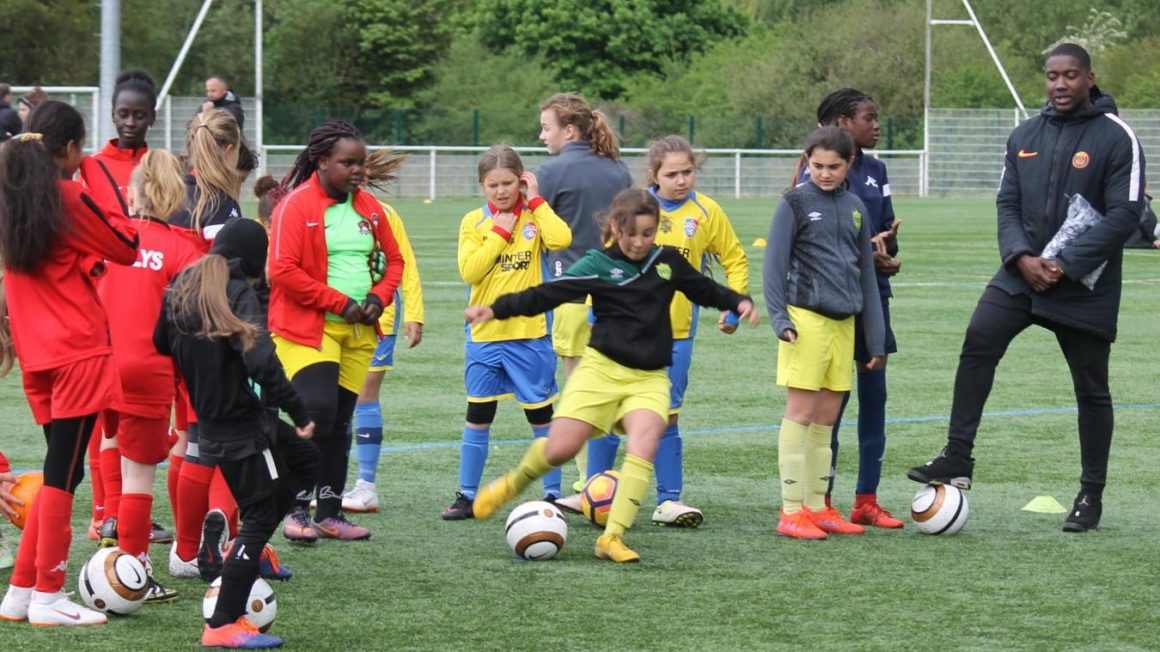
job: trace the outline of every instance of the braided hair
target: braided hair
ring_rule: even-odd
[[[295,160],[291,168],[283,178],[280,185],[288,191],[307,181],[318,170],[318,160],[330,154],[338,142],[343,139],[349,139],[362,140],[362,134],[353,124],[340,120],[331,120],[316,128],[310,133],[306,147]]]
[[[842,88],[827,95],[817,107],[817,121],[819,126],[837,126],[841,117],[853,119],[857,112],[859,105],[868,101],[873,102],[873,98],[862,92],[852,88]]]

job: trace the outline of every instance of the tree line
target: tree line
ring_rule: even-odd
[[[539,101],[557,90],[579,90],[607,111],[629,146],[670,131],[685,134],[702,146],[794,147],[809,128],[818,99],[834,88],[853,85],[876,97],[885,119],[886,146],[912,147],[921,137],[925,0],[345,0],[264,0],[264,89],[267,141],[299,142],[316,123],[334,116],[353,120],[376,142],[452,144],[506,140],[519,144],[535,143]],[[1152,0],[1058,0],[1048,3],[975,0],[971,3],[1028,107],[1039,106],[1044,96],[1040,70],[1044,50],[1062,39],[1077,40],[1092,52],[1099,84],[1124,107],[1160,107],[1160,15]],[[0,9],[0,81],[16,84],[97,84],[99,62],[100,0],[7,0]],[[253,1],[216,0],[171,92],[181,95],[202,95],[205,76],[222,75],[241,96],[253,94]],[[933,33],[932,104],[937,107],[1011,107],[1012,101],[973,27],[940,25]],[[122,0],[122,63],[164,78],[201,4],[201,0]],[[935,0],[935,18],[967,18],[959,0]]]

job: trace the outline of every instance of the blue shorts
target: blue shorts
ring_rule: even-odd
[[[393,334],[382,336],[380,339],[371,361],[369,371],[374,372],[381,372],[393,369],[393,357],[397,336]]]
[[[683,399],[688,383],[694,339],[691,337],[682,339],[674,339],[672,350],[672,364],[668,369],[668,375],[671,383],[670,396],[670,414],[676,414],[680,412],[683,405]]]
[[[555,378],[557,359],[550,336],[534,339],[526,339],[495,342],[466,342],[465,384],[468,401],[479,403],[514,397],[523,408],[534,409],[550,404],[559,395]]]
[[[857,314],[855,324],[854,359],[860,363],[867,363],[871,358],[865,340],[861,314]],[[889,297],[881,297],[885,334],[885,351],[888,355],[898,352],[897,343],[891,325],[889,302]]]

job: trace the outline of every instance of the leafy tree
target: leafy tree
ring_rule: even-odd
[[[688,61],[696,53],[704,51],[717,41],[741,36],[747,27],[741,13],[715,0],[480,0],[475,5],[475,24],[485,45],[494,52],[510,50],[523,57],[542,57],[555,79],[565,88],[581,91],[590,96],[614,99],[623,95],[628,77],[636,73],[658,74],[666,60]]]
[[[99,33],[99,4],[84,0],[4,0],[0,5],[0,70],[0,81],[13,84],[30,85],[94,84],[98,76],[99,42],[93,35]]]
[[[434,67],[449,51],[452,35],[451,22],[447,19],[454,5],[452,0],[354,0],[347,5],[350,16],[359,29],[358,48],[366,75],[367,89],[366,98],[376,105],[402,108],[412,106],[415,92],[432,84],[435,80]]]

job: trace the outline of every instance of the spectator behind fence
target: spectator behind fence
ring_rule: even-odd
[[[26,122],[34,109],[48,99],[48,95],[41,87],[37,86],[30,92],[19,99],[17,109],[19,117],[22,122]]]
[[[22,131],[22,121],[20,117],[17,113],[10,105],[12,99],[11,86],[5,83],[0,83],[0,141],[6,140]]]
[[[223,108],[235,117],[240,131],[244,129],[244,111],[239,96],[229,87],[227,82],[220,76],[210,76],[205,83],[207,100],[202,103],[201,111],[206,111],[215,108]]]

